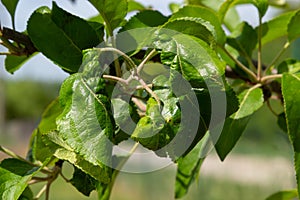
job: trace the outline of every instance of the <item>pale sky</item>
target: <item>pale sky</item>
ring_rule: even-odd
[[[4,66],[4,56],[0,56],[0,78],[3,77],[7,79],[13,80],[26,79],[54,81],[60,81],[64,80],[68,76],[60,68],[56,66],[50,61],[46,58],[40,54],[31,59],[19,70],[12,75],[5,71]],[[26,24],[28,19],[33,11],[42,5],[45,5],[51,8],[52,0],[41,0],[37,1],[27,0],[20,0],[17,8],[16,15],[16,28],[18,31],[22,31],[26,29]],[[91,17],[97,14],[97,12],[87,1],[79,0],[74,4],[67,0],[59,0],[61,1],[56,1],[59,6],[78,16],[85,18]],[[169,3],[174,2],[180,3],[184,0],[135,0],[142,3],[145,5],[151,5],[155,9],[160,11],[166,15],[170,14],[168,7]],[[242,16],[243,20],[247,21],[254,26],[258,25],[257,24],[257,18],[255,17],[257,12],[255,8],[251,6],[239,6],[238,11]],[[0,20],[2,26],[11,27],[10,19],[9,15],[1,3],[0,4]],[[274,10],[267,13],[266,19],[270,18]],[[3,52],[7,50],[0,45],[0,51]]]

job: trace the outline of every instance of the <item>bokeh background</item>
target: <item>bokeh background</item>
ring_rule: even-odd
[[[275,192],[295,187],[293,164],[293,154],[287,135],[277,127],[276,122],[277,118],[265,106],[255,114],[238,144],[224,162],[220,162],[214,151],[212,151],[204,163],[197,180],[183,200],[193,200],[197,199],[206,200],[253,200],[264,199],[269,195]],[[26,156],[31,133],[39,122],[39,118],[45,107],[59,94],[59,86],[68,75],[43,56],[39,54],[26,63],[22,68],[13,75],[6,72],[4,65],[4,57],[0,55],[0,144],[13,150],[21,156]],[[112,192],[112,200],[172,200],[175,181],[174,177],[176,170],[176,166],[170,166],[155,172],[144,174],[136,174],[120,173]],[[26,30],[26,22],[32,12],[42,5],[51,6],[52,1],[48,0],[33,1],[29,0],[20,0],[17,10],[16,19],[16,30],[21,31]],[[85,197],[78,192],[69,184],[65,184],[60,177],[52,186],[50,198],[54,200],[67,199],[77,200],[84,199],[96,199],[96,194],[92,193],[91,198]],[[87,1],[78,0],[74,3],[67,0],[57,0],[57,4],[72,13],[87,19],[97,14],[96,10],[91,7]],[[160,11],[166,15],[170,13],[168,6],[170,2],[182,3],[182,0],[136,0],[142,3]],[[247,21],[253,26],[257,25],[256,9],[248,4],[247,6],[238,6],[238,11],[241,15],[242,19]],[[271,43],[263,48],[264,58],[264,63],[268,63],[284,43],[284,37]],[[263,20],[267,20],[276,15],[289,9],[299,8],[299,0],[289,1],[291,6],[285,9],[271,8]],[[1,26],[11,27],[10,17],[0,2],[0,18]],[[294,45],[282,56],[298,58],[297,51],[298,47]],[[66,176],[71,177],[72,171],[71,166],[65,165],[63,169]],[[273,107],[282,107],[275,102],[271,102]],[[34,190],[38,191],[41,185],[35,185]],[[0,161],[5,158],[4,154],[0,153]],[[0,52],[5,52],[6,48],[0,47]]]

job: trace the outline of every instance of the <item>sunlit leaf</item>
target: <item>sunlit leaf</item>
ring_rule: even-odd
[[[295,190],[281,191],[274,194],[268,197],[266,200],[292,200],[298,197],[298,193],[296,189]]]
[[[231,116],[225,120],[222,131],[215,145],[216,150],[221,160],[223,161],[236,144],[246,127],[249,121],[251,115],[262,106],[264,101],[263,96],[262,90],[259,88],[251,88],[241,93],[238,97],[239,98],[240,106],[236,113]]]
[[[221,26],[221,24],[217,15],[213,10],[204,7],[196,6],[185,6],[179,10],[171,16],[168,23],[163,26],[165,28],[169,28],[180,32],[198,37],[205,41],[211,42],[212,39],[210,35],[212,35],[214,39],[218,44],[223,45],[226,39],[225,34]]]
[[[113,32],[114,29],[118,27],[123,20],[127,13],[128,5],[127,0],[89,0],[90,3],[98,10],[102,17],[105,23],[109,35],[112,36]]]
[[[300,24],[300,11],[297,11],[293,16],[290,21],[288,25],[288,29],[287,30],[288,34],[288,38],[291,42],[292,41],[300,37],[299,22]]]

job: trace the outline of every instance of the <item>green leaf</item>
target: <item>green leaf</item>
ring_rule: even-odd
[[[28,34],[37,49],[50,59],[59,65],[65,70],[72,73],[77,72],[82,62],[82,50],[88,48],[96,46],[101,42],[97,33],[86,21],[63,10],[58,7],[53,2],[53,9],[52,14],[49,8],[45,7],[42,7],[36,10],[31,16],[27,25]]]
[[[215,145],[216,150],[220,159],[223,161],[233,148],[234,147],[241,136],[247,125],[250,119],[250,116],[239,119],[235,119],[229,118],[226,119],[221,133]]]
[[[7,55],[5,59],[5,66],[6,70],[12,74],[16,71],[26,62],[35,55],[37,54],[33,54],[29,56],[21,56]]]
[[[42,115],[42,118],[37,128],[33,133],[31,139],[31,157],[32,161],[38,160],[42,162],[43,162],[47,159],[53,156],[53,151],[49,150],[49,149],[45,144],[43,136],[49,133],[57,130],[56,122],[56,118],[61,114],[63,110],[59,103],[59,99],[58,98],[49,104],[49,105],[45,110]]]
[[[291,11],[282,14],[269,21],[262,24],[262,34],[263,32],[262,39],[262,43],[263,45],[274,40],[275,39],[288,35],[288,25],[291,19],[295,14],[297,12],[293,11]]]
[[[131,136],[133,139],[139,142],[145,147],[152,150],[157,150],[164,146],[167,142],[166,141],[167,135],[165,135],[166,131],[162,131],[166,129],[165,124],[165,120],[161,114],[160,107],[158,103],[155,99],[151,98],[147,101],[147,105],[146,116],[142,117],[139,121],[134,131]]]
[[[100,23],[101,27],[94,30],[87,21],[69,13],[57,6],[58,5],[54,2],[53,1],[52,9],[51,18],[56,25],[67,35],[80,50],[83,50],[89,48],[94,47],[101,43],[103,39],[99,40],[96,30],[100,30],[103,36],[103,31],[101,31],[102,26]]]
[[[111,110],[111,105],[108,98],[104,92],[105,86],[104,80],[100,76],[104,71],[103,64],[100,59],[101,53],[98,49],[94,49],[84,51],[83,65],[83,69],[82,73],[74,74],[67,78],[62,85],[60,93],[60,101],[61,105],[64,109],[63,113],[58,117],[56,121],[60,137],[64,143],[70,147],[86,161],[105,170],[107,165],[111,166],[112,145],[111,141],[113,137],[115,125]],[[109,174],[108,174],[102,178],[107,181]]]
[[[137,112],[135,107],[131,104],[120,98],[114,98],[111,100],[113,109],[114,117],[117,127],[116,132],[113,139],[115,145],[116,144],[128,139],[133,131],[134,131],[136,124],[140,118]]]
[[[277,123],[278,125],[281,129],[282,130],[287,133],[287,131],[288,133],[286,120],[285,113],[283,112],[279,114],[277,119]]]
[[[256,32],[248,23],[244,22],[238,26],[232,34],[232,35],[228,37],[227,42],[229,45],[233,47],[243,55],[251,58],[252,57],[252,53],[255,48],[257,44],[257,36]]]
[[[292,74],[295,73],[299,72],[300,70],[300,62],[294,59],[287,59],[285,60],[277,66],[278,72],[279,74],[283,74],[284,72],[288,72]]]
[[[149,27],[154,27],[159,26],[167,22],[168,18],[160,13],[160,12],[152,10],[146,10],[138,13],[132,17],[130,19],[122,28],[120,31],[121,32],[126,31],[131,29]]]
[[[129,52],[134,51],[135,53],[148,44],[149,44],[152,37],[153,33],[157,28],[156,27],[161,25],[167,22],[168,18],[160,13],[161,12],[150,10],[145,10],[138,13],[129,19],[129,20],[120,30],[116,37],[117,45],[118,49],[119,49],[124,52]]]
[[[180,8],[182,6],[180,4],[174,3],[170,3],[169,6],[170,11],[173,13],[177,12]]]
[[[299,90],[300,86],[300,76],[295,74],[289,74],[285,73],[284,75],[283,73],[282,84],[282,92],[284,100],[285,115],[286,117],[287,123],[288,133],[291,139],[295,152],[300,152],[300,123],[299,125],[300,117],[299,113],[300,111],[300,94]]]
[[[294,163],[295,167],[297,181],[298,189],[298,195],[300,196],[299,194],[300,190],[300,142],[300,123],[299,125],[300,117],[299,113],[300,111],[300,96],[299,92],[300,82],[300,76],[295,74],[292,74],[284,73],[282,79],[282,92],[284,100],[284,110],[286,118],[288,133],[294,149],[295,157]]]
[[[34,166],[29,167],[28,164],[16,159],[4,159],[0,164],[0,198],[3,199],[17,200],[21,195],[26,188],[28,184],[32,177],[38,169],[37,167],[32,167]]]
[[[272,195],[265,199],[268,200],[292,200],[298,197],[298,193],[296,189],[293,190],[283,191],[281,191],[276,193]]]
[[[13,20],[14,20],[16,8],[19,1],[20,0],[1,0],[2,3],[6,8],[10,14],[12,19]]]
[[[240,104],[239,109],[234,115],[233,118],[236,119],[244,118],[245,117],[251,115],[262,106],[264,101],[262,89],[260,88],[255,88],[253,87],[249,89],[244,91],[240,94],[238,96]]]
[[[89,0],[90,3],[98,10],[102,17],[105,23],[105,25],[108,31],[108,35],[111,36],[113,35],[113,30],[119,26],[124,19],[127,13],[128,5],[127,0]]]
[[[263,105],[263,93],[261,88],[255,88],[253,87],[243,92],[238,96],[240,104],[240,106],[236,113],[232,114],[229,118],[226,119],[221,133],[215,145],[216,150],[221,160],[223,161],[236,144],[246,127],[249,121],[251,115]]]
[[[128,13],[134,11],[142,11],[146,9],[144,5],[134,0],[128,0]]]
[[[92,191],[96,189],[97,181],[89,175],[83,172],[79,169],[75,168],[72,179],[70,181],[71,184],[80,192],[86,196],[89,196]]]
[[[252,4],[258,9],[260,17],[261,18],[264,16],[268,8],[268,0],[228,0],[224,2],[220,8],[219,13],[219,15],[222,22],[228,10],[232,7],[239,4]]]
[[[292,41],[300,37],[299,22],[300,24],[300,11],[297,11],[293,16],[290,21],[288,25],[288,30],[287,28],[288,36],[289,41]]]
[[[178,159],[177,164],[178,162],[177,169],[175,188],[175,198],[180,198],[184,196],[187,193],[190,186],[198,177],[200,168],[205,158],[202,154],[204,149],[208,134],[207,135],[207,136],[200,141],[193,149],[193,150],[183,157]]]
[[[32,190],[28,187],[23,191],[23,192],[21,196],[20,196],[18,200],[34,200],[34,198]]]
[[[202,39],[202,40],[210,42],[211,39],[209,35],[212,35],[214,39],[218,44],[222,45],[226,42],[226,37],[218,17],[214,11],[210,9],[204,7],[196,6],[186,6],[181,8],[178,12],[174,13],[169,20],[163,27],[168,28],[191,35],[196,36]]]

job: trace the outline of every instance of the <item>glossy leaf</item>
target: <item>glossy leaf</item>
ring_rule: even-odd
[[[217,15],[213,10],[204,7],[196,6],[186,6],[181,8],[178,12],[174,13],[167,24],[162,27],[168,28],[191,35],[196,36],[200,38],[205,41],[210,41],[211,39],[209,35],[210,32],[214,39],[218,44],[223,45],[226,39],[225,34],[221,26],[221,24]],[[183,22],[187,23],[185,26]],[[208,32],[209,33],[203,33],[201,32]]]
[[[90,3],[98,10],[102,17],[105,23],[105,25],[108,31],[108,35],[112,36],[113,32],[113,30],[119,26],[124,19],[127,13],[128,5],[127,0],[89,0]]]
[[[96,189],[96,185],[98,184],[96,180],[89,175],[76,168],[75,169],[72,179],[70,181],[71,184],[79,191],[86,196],[89,196],[92,191]]]
[[[262,44],[265,44],[274,40],[281,37],[289,35],[288,34],[288,25],[291,19],[295,14],[297,12],[293,11],[291,11],[282,14],[269,21],[262,24],[262,34],[263,32],[262,39]]]
[[[268,200],[292,200],[298,197],[298,193],[296,189],[295,190],[281,191],[276,193],[272,195],[265,199]]]
[[[202,154],[205,144],[207,138],[203,138],[193,149],[193,150],[186,155],[178,160],[176,179],[175,188],[175,198],[180,198],[184,196],[188,191],[189,188],[194,181],[198,179],[199,173],[200,168],[205,158]]]
[[[293,16],[290,21],[288,25],[288,31],[287,29],[288,35],[289,42],[290,41],[292,41],[300,37],[299,22],[300,24],[300,11],[297,11]]]
[[[141,118],[138,123],[134,131],[131,136],[132,138],[140,143],[145,147],[152,150],[157,150],[164,146],[167,142],[166,140],[167,136],[166,134],[167,132],[162,130],[166,129],[165,124],[165,120],[161,114],[160,107],[158,103],[155,99],[151,98],[147,101],[147,105],[146,116]]]
[[[98,167],[103,168],[104,172],[106,169],[106,165],[110,166],[112,150],[112,144],[111,142],[114,132],[115,125],[111,111],[111,104],[104,92],[104,82],[101,76],[104,69],[100,60],[101,52],[95,49],[85,51],[83,62],[83,72],[72,75],[63,82],[60,93],[60,102],[65,111],[56,119],[59,135],[64,143],[70,147],[86,161]],[[107,181],[109,175],[108,173],[103,179]]]
[[[8,72],[12,74],[16,71],[26,62],[36,54],[33,54],[29,56],[21,56],[7,55],[5,59],[5,67]]]
[[[2,3],[6,8],[10,14],[12,19],[13,21],[14,19],[15,13],[17,5],[19,1],[20,0],[1,0]]]
[[[259,88],[251,88],[241,93],[238,97],[239,98],[240,106],[236,113],[235,113],[225,120],[221,134],[219,136],[217,141],[215,145],[216,150],[221,160],[223,161],[236,144],[246,127],[249,121],[251,115],[262,106],[264,101],[263,96],[262,90]]]

